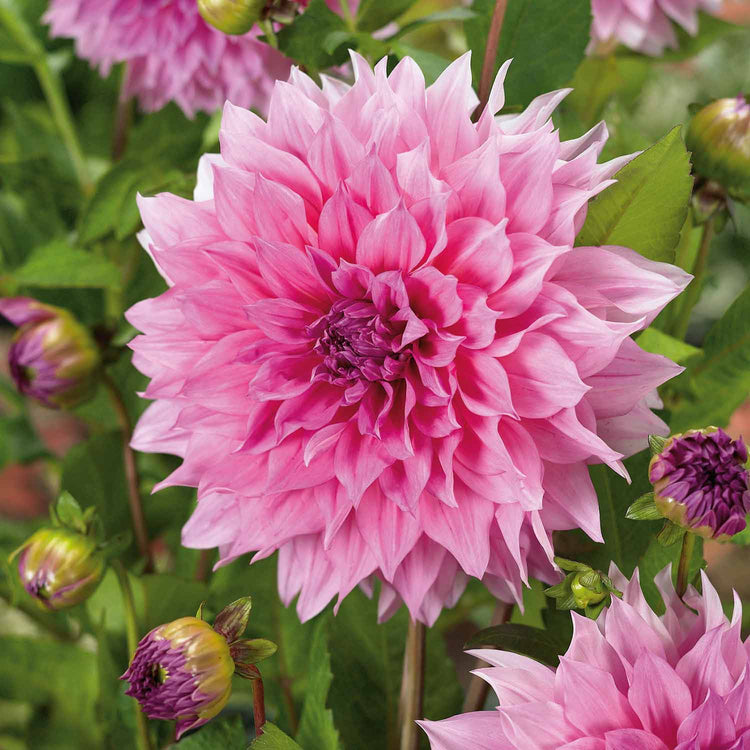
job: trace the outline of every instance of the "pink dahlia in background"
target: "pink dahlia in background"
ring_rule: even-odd
[[[124,62],[128,64],[124,94],[138,97],[141,106],[148,111],[158,110],[173,99],[189,117],[197,111],[213,111],[228,99],[239,106],[256,108],[265,111],[274,80],[288,76],[289,61],[269,46],[255,39],[261,33],[257,26],[247,34],[238,37],[225,35],[207,24],[199,14],[196,0],[51,0],[45,19],[50,24],[52,35],[75,38],[77,55],[97,65],[103,75],[107,75],[114,64]]]
[[[437,722],[420,722],[430,738],[433,750],[582,750],[747,750],[750,746],[750,640],[742,642],[740,634],[742,616],[740,599],[735,595],[732,622],[725,617],[719,597],[706,576],[702,573],[703,597],[690,587],[683,604],[672,587],[669,567],[655,578],[667,608],[664,616],[655,615],[641,593],[637,570],[630,583],[614,568],[613,582],[624,591],[623,601],[616,598],[595,622],[572,612],[574,627],[573,641],[556,670],[523,656],[489,649],[470,652],[494,666],[476,672],[494,688],[499,700],[498,710],[468,713]]]
[[[518,116],[493,118],[503,103],[504,65],[484,114],[475,125],[470,116],[476,106],[468,54],[453,63],[427,91],[419,66],[407,57],[387,76],[385,59],[373,70],[355,54],[353,87],[324,77],[322,90],[298,70],[273,90],[268,122],[229,103],[224,110],[220,156],[203,156],[194,202],[166,194],[138,201],[148,234],[142,239],[171,288],[161,296],[134,305],[127,318],[145,334],[133,339],[134,364],[152,379],[144,397],[155,400],[139,423],[132,445],[139,450],[177,453],[185,462],[164,484],[196,485],[200,502],[182,535],[186,547],[220,547],[220,565],[256,549],[261,558],[279,549],[279,589],[285,603],[299,594],[297,613],[306,620],[357,585],[381,578],[380,616],[387,617],[404,600],[413,616],[429,624],[460,595],[468,575],[483,579],[498,597],[518,600],[528,575],[551,579],[551,530],[580,527],[600,542],[598,507],[586,464],[604,462],[623,474],[620,458],[645,446],[648,433],[666,433],[665,425],[650,412],[655,387],[680,371],[670,360],[643,352],[630,338],[687,284],[687,274],[621,247],[572,247],[589,199],[612,183],[610,178],[629,157],[597,165],[607,133],[603,123],[576,141],[562,142],[549,117],[566,91],[543,95]]]
[[[718,12],[724,0],[592,0],[593,21],[592,26],[592,48],[599,44],[615,40],[636,51],[655,56],[663,54],[666,48],[677,48],[678,44],[677,36],[673,27],[673,21],[693,36],[698,33],[698,11]]]

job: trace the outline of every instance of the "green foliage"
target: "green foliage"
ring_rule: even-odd
[[[525,625],[508,623],[491,627],[480,631],[467,642],[466,648],[493,647],[530,657],[547,665],[556,667],[559,662],[559,655],[565,652],[567,644],[557,631],[551,630],[545,630]]]
[[[359,5],[356,18],[356,25],[358,30],[366,32],[375,31],[385,26],[408,10],[417,0],[362,0]]]
[[[689,157],[681,137],[679,128],[675,128],[657,143],[620,170],[616,175],[617,183],[606,190],[591,202],[585,223],[575,243],[584,246],[619,245],[635,249],[646,258],[659,261],[673,262],[680,232],[685,221],[692,184]]]
[[[540,94],[565,86],[572,78],[579,64],[583,60],[588,42],[591,18],[590,0],[567,0],[562,14],[559,0],[509,0],[502,28],[494,73],[504,61],[514,58],[505,82],[506,107],[524,106]],[[496,0],[475,0],[471,7],[476,16],[464,22],[467,40],[472,51],[472,66],[475,83],[479,81],[492,14]]]
[[[247,745],[246,734],[240,719],[236,717],[232,719],[218,719],[200,728],[180,741],[179,745],[173,746],[181,750],[244,750]]]
[[[303,750],[297,743],[273,724],[269,722],[264,725],[264,732],[262,736],[254,740],[250,746],[252,750]]]
[[[698,428],[713,424],[721,426],[726,425],[732,412],[745,400],[750,392],[750,287],[747,287],[732,304],[721,319],[715,323],[706,336],[702,355],[690,359],[687,371],[681,375],[678,383],[679,393],[673,408],[671,423],[673,431],[680,432],[692,428]]]
[[[338,15],[330,10],[324,0],[312,0],[304,14],[297,16],[293,22],[278,33],[278,41],[280,49],[291,58],[297,61],[310,71],[317,71],[346,61],[348,54],[343,44],[338,44],[335,50],[328,52],[326,46],[326,40],[331,33],[347,31],[345,21]]]

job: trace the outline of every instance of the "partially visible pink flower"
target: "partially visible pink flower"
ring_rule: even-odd
[[[138,202],[148,234],[142,240],[172,288],[160,297],[138,303],[127,318],[145,334],[133,340],[134,364],[152,379],[145,396],[154,400],[136,429],[134,448],[179,454],[185,462],[163,485],[198,486],[199,505],[182,533],[187,547],[219,547],[223,564],[256,549],[262,558],[279,549],[279,590],[286,603],[299,594],[297,612],[306,620],[359,584],[381,579],[380,614],[387,618],[404,600],[413,616],[429,624],[461,594],[468,575],[480,578],[504,600],[520,599],[522,581],[553,578],[551,530],[578,527],[600,542],[598,506],[586,464],[603,462],[624,474],[620,458],[647,446],[647,435],[667,428],[651,411],[655,387],[680,371],[670,360],[642,351],[630,338],[684,287],[690,277],[671,265],[651,262],[625,247],[573,247],[589,199],[611,184],[611,177],[629,157],[597,165],[607,134],[603,123],[576,141],[562,142],[549,117],[567,91],[541,95],[522,114],[494,119],[503,102],[504,65],[486,111],[476,124],[469,56],[456,60],[427,91],[421,69],[407,57],[387,76],[385,59],[373,69],[356,54],[354,86],[324,78],[322,90],[298,70],[274,89],[268,121],[228,104],[220,136],[222,154],[202,160],[194,202],[164,194]]]
[[[666,48],[677,48],[677,37],[673,27],[673,21],[692,35],[696,35],[698,31],[698,10],[716,13],[720,10],[723,0],[592,0],[593,21],[592,26],[592,48],[599,44],[615,40],[634,50],[653,56],[660,56]]]
[[[244,36],[227,36],[207,24],[200,15],[195,0],[52,0],[45,18],[50,25],[52,35],[75,38],[77,55],[97,65],[103,75],[107,75],[114,64],[124,62],[128,64],[125,94],[138,97],[142,108],[148,111],[158,110],[173,99],[189,117],[197,111],[214,111],[228,100],[238,106],[265,112],[274,81],[289,76],[290,62],[278,52],[255,38],[262,33],[257,26]]]
[[[470,652],[494,666],[475,672],[490,684],[499,698],[498,710],[468,713],[440,721],[420,722],[430,738],[432,750],[668,750],[747,750],[750,746],[750,640],[741,642],[742,604],[735,594],[732,622],[725,617],[719,597],[705,574],[701,572],[703,596],[690,586],[684,604],[673,590],[670,568],[657,575],[656,582],[666,605],[665,615],[656,616],[641,593],[637,571],[629,583],[615,568],[610,574],[616,586],[624,591],[623,601],[613,597],[610,607],[595,622],[572,612],[574,627],[573,641],[556,670],[520,655],[489,649]]]

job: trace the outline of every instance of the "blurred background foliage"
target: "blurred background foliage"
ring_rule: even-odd
[[[107,346],[110,374],[124,395],[133,422],[147,405],[137,394],[146,382],[131,366],[125,345],[135,332],[121,315],[135,301],[161,293],[165,284],[134,237],[140,226],[134,195],[166,191],[191,196],[198,156],[218,149],[218,116],[187,119],[174,104],[150,116],[134,111],[130,138],[121,159],[113,162],[113,125],[122,70],[116,68],[106,80],[75,56],[71,42],[49,39],[40,20],[45,0],[0,0],[0,8],[23,24],[33,45],[24,47],[0,29],[0,295],[25,294],[72,310]],[[134,707],[117,678],[127,667],[122,603],[111,571],[90,601],[65,613],[42,613],[25,595],[5,558],[46,519],[47,505],[60,489],[68,489],[84,507],[95,504],[110,535],[129,526],[120,423],[104,390],[73,413],[50,412],[17,396],[6,373],[0,375],[0,749],[133,748]],[[204,599],[210,617],[235,598],[251,594],[255,604],[247,634],[271,638],[280,649],[264,666],[268,718],[307,750],[384,748],[393,746],[406,617],[403,610],[383,626],[376,626],[376,604],[358,591],[348,597],[335,618],[329,610],[303,626],[278,600],[273,558],[249,566],[245,557],[211,574],[214,555],[180,547],[180,529],[195,503],[195,491],[176,486],[151,495],[151,488],[179,465],[172,456],[138,455],[144,507],[156,564],[153,572],[140,576],[135,549],[127,551],[142,634],[161,622],[192,613]],[[606,58],[583,58],[588,38],[588,0],[573,0],[563,20],[559,0],[537,0],[532,23],[513,15],[521,0],[512,4],[498,57],[515,56],[508,88],[508,111],[517,111],[535,95],[571,82],[577,87],[560,110],[556,122],[565,138],[577,137],[603,117],[612,133],[604,155],[608,158],[647,148],[690,117],[690,106],[750,89],[750,2],[727,3],[728,23],[705,18],[700,36],[658,62],[623,51]],[[282,45],[310,70],[344,62],[348,45],[370,57],[414,55],[430,80],[469,45],[473,47],[475,71],[480,64],[492,2],[476,0],[472,12],[450,0],[373,3],[356,30],[297,22],[282,35]],[[733,379],[713,398],[678,382],[664,395],[676,419],[727,422],[750,392],[750,300],[742,293],[750,279],[750,209],[739,206],[715,240],[705,290],[690,322],[687,345],[649,332],[651,345],[689,366],[701,359],[701,345],[724,356],[726,340],[743,334]],[[607,549],[572,531],[557,540],[560,553],[605,569],[613,558],[627,574],[640,563],[648,596],[659,605],[649,577],[677,555],[677,548],[658,547],[643,527],[624,520],[624,510],[644,489],[646,456],[631,458],[632,487],[600,467],[593,470],[601,504]],[[462,652],[463,643],[490,619],[495,602],[475,581],[455,609],[444,613],[428,637],[426,716],[438,719],[460,711],[469,660]],[[224,717],[182,740],[183,748],[245,748],[252,724],[250,684],[238,679]],[[85,157],[83,166],[72,161],[40,86],[40,76],[66,92]],[[529,592],[526,614],[514,613],[514,622],[570,628],[535,585]],[[705,551],[718,568],[736,575],[713,576],[720,587],[739,586],[746,598],[750,591],[725,553]],[[750,409],[734,413],[733,434],[750,430]],[[296,747],[272,730],[259,748]],[[160,749],[174,736],[168,723],[153,723]],[[5,352],[13,330],[0,327],[0,351]],[[689,255],[693,235],[686,225],[680,247]],[[370,32],[394,21],[377,38]],[[734,301],[732,317],[720,321]]]

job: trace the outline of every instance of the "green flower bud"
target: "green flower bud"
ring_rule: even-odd
[[[99,585],[105,569],[105,557],[98,549],[96,541],[89,536],[61,527],[57,528],[45,528],[38,531],[13,555],[19,554],[18,569],[21,581],[25,589],[43,609],[57,610],[73,606],[86,600]]]
[[[574,598],[579,608],[585,608],[590,605],[597,604],[605,599],[609,595],[609,591],[602,585],[601,580],[596,572],[592,571],[593,576],[589,573],[579,573],[575,574],[570,584],[571,590]]]
[[[732,198],[742,201],[750,200],[750,106],[744,96],[734,98],[720,99],[701,109],[694,117],[687,131],[686,142],[688,149],[692,151],[694,171],[700,176],[720,183]]]
[[[261,15],[266,5],[266,0],[196,0],[200,14],[207,23],[226,34],[235,35],[241,35],[246,33],[261,19]]]

